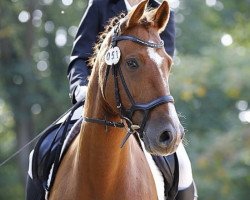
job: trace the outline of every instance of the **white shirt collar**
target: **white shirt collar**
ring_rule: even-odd
[[[136,5],[134,6],[132,7],[128,1],[129,0],[124,0],[126,7],[128,12],[132,10],[133,8],[133,7],[137,6]]]

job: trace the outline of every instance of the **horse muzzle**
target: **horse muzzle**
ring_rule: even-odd
[[[167,116],[167,117],[161,116],[163,117],[159,117],[156,119],[148,120],[147,125],[144,130],[143,135],[143,140],[147,151],[152,154],[164,156],[171,154],[175,152],[184,135],[184,130],[181,124],[176,125],[176,123],[173,123],[172,119]]]

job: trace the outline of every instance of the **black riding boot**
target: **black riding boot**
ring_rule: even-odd
[[[187,188],[183,190],[179,191],[178,192],[178,193],[175,199],[178,200],[196,200],[198,199],[197,190],[195,183],[194,182]]]
[[[29,200],[44,200],[45,196],[45,193],[43,188],[41,184],[41,183],[30,178],[29,174],[27,178],[26,189],[26,198],[24,199]]]

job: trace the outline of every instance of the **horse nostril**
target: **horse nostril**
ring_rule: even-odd
[[[172,140],[171,132],[169,131],[164,131],[164,133],[163,131],[159,137],[159,141],[160,145],[166,147]]]

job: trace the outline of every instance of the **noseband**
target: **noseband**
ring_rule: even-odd
[[[123,146],[131,134],[138,132],[142,140],[143,138],[144,130],[146,123],[148,119],[149,112],[154,109],[154,108],[166,103],[174,103],[174,98],[170,95],[162,96],[156,99],[155,99],[148,103],[136,103],[133,98],[130,92],[123,75],[119,62],[115,63],[117,64],[108,65],[107,68],[104,85],[104,89],[105,91],[106,82],[109,74],[110,66],[112,70],[112,74],[114,78],[115,96],[116,106],[119,111],[120,117],[125,120],[128,127],[128,132],[122,142],[121,147]],[[134,36],[128,35],[118,35],[119,29],[119,24],[113,33],[111,44],[111,48],[117,47],[117,43],[120,41],[128,40],[139,44],[145,46],[153,48],[162,48],[164,45],[164,41],[163,43],[162,39],[160,43],[155,43],[142,40]],[[85,121],[94,123],[98,123],[103,124],[107,126],[120,127],[124,127],[124,124],[119,122],[112,122],[104,120],[98,119],[88,118],[84,117]],[[131,104],[131,108],[127,109],[123,105],[118,84],[119,76],[121,81],[122,85]],[[143,112],[143,119],[140,125],[134,125],[132,121],[133,114],[137,111]]]

